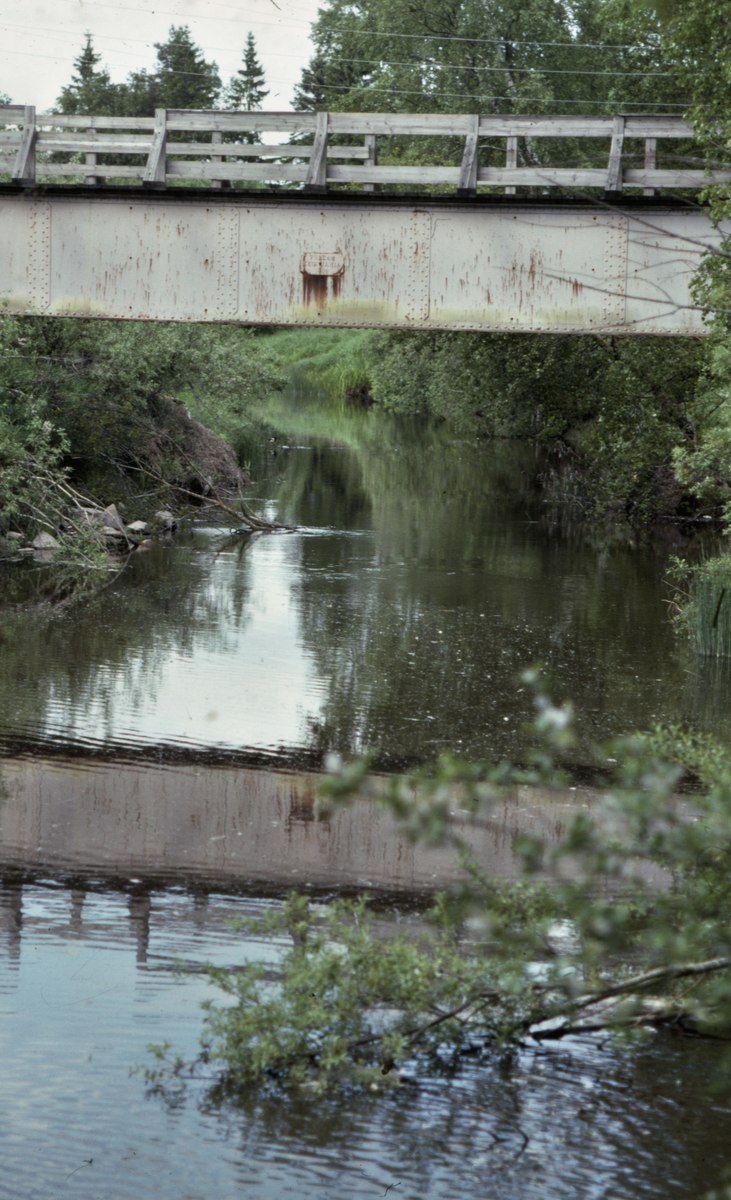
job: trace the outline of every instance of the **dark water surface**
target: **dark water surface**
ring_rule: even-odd
[[[298,526],[298,531],[244,542],[209,524],[176,536],[169,545],[138,555],[117,582],[94,601],[48,620],[23,612],[0,615],[0,733],[7,748],[30,745],[119,754],[122,749],[165,756],[227,753],[276,763],[317,765],[328,749],[350,753],[376,746],[388,764],[420,760],[446,748],[476,756],[520,755],[522,723],[531,715],[531,699],[516,680],[521,669],[539,660],[550,666],[559,693],[573,698],[580,717],[585,762],[595,740],[662,721],[688,720],[731,741],[731,692],[727,675],[691,659],[666,620],[665,562],[682,537],[672,525],[655,531],[641,547],[628,528],[587,522],[569,508],[548,508],[535,488],[536,477],[547,467],[530,448],[510,443],[477,445],[429,428],[404,432],[377,414],[365,413],[346,421],[320,420],[332,437],[316,439],[299,431],[263,447],[253,464],[255,509]]]
[[[682,546],[676,529],[657,530],[641,546],[629,530],[581,521],[570,509],[545,506],[535,481],[550,465],[523,446],[477,446],[435,429],[412,430],[407,444],[394,424],[369,413],[341,421],[302,408],[281,416],[290,433],[260,448],[252,464],[255,509],[298,526],[297,532],[243,541],[208,523],[134,558],[125,574],[93,601],[48,618],[31,609],[0,613],[0,742],[7,793],[0,805],[0,1198],[57,1197],[362,1197],[487,1197],[628,1200],[697,1197],[716,1182],[731,1145],[728,1098],[703,1091],[720,1056],[718,1044],[648,1033],[631,1053],[607,1039],[538,1049],[421,1077],[413,1090],[317,1101],[252,1094],[219,1106],[198,1081],[178,1103],[148,1096],[129,1066],[146,1061],[146,1044],[167,1039],[192,1057],[202,1025],[199,1002],[210,993],[200,966],[276,958],[276,948],[231,933],[226,916],[260,911],[294,882],[322,895],[365,884],[395,893],[382,910],[383,924],[418,925],[423,891],[451,878],[449,864],[413,851],[364,806],[326,825],[311,820],[317,770],[327,752],[379,747],[384,765],[422,760],[447,747],[473,755],[520,755],[531,699],[515,680],[522,667],[542,659],[580,713],[579,769],[591,768],[595,740],[661,720],[682,720],[731,741],[731,693],[727,672],[697,663],[676,640],[666,619],[664,562]],[[479,853],[487,866],[508,874],[516,820],[558,837],[568,810],[593,802],[581,788],[563,797],[524,793],[507,799]],[[181,979],[173,971],[179,958],[194,969]]]

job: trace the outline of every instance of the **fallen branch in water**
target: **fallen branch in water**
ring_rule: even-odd
[[[546,1028],[542,1030],[540,1022],[530,1028],[531,1035],[538,1039],[554,1039],[578,1033],[594,1032],[609,1028],[628,1027],[674,1021],[690,1014],[672,998],[649,997],[633,1012],[618,1017],[613,1011],[614,1006],[608,1004],[604,1013],[574,1022],[567,1016],[557,1016],[546,1022]],[[600,991],[579,997],[571,1006],[572,1012],[584,1010],[619,998],[629,998],[638,991],[655,985],[693,977],[699,981],[713,973],[731,968],[731,958],[725,956],[694,963],[671,964],[629,977]]]
[[[731,967],[731,958],[725,956],[696,963],[672,964],[632,976],[609,987],[601,992],[587,995],[577,1001],[574,1007],[583,1008],[621,994],[650,986],[653,984],[691,976],[705,975]]]
[[[249,509],[244,500],[240,497],[241,511],[234,509],[218,495],[210,477],[206,476],[201,468],[179,445],[169,434],[156,430],[156,436],[168,442],[175,452],[184,460],[197,476],[205,481],[208,491],[204,498],[239,524],[247,526],[248,530],[262,532],[293,531],[295,527],[290,525],[267,521],[258,517]],[[173,485],[151,466],[142,462],[135,455],[132,469],[148,476],[168,488],[173,486],[177,492],[182,493],[198,502],[202,499],[201,494],[180,484]],[[129,469],[129,464],[124,468],[116,461],[108,459],[111,464],[121,469]]]

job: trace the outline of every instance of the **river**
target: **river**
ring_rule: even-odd
[[[537,451],[509,443],[481,446],[436,427],[409,427],[368,412],[339,415],[291,399],[277,414],[282,433],[252,452],[252,507],[297,529],[247,540],[204,522],[135,557],[120,578],[93,600],[48,617],[26,607],[0,614],[0,744],[6,796],[0,807],[3,1170],[0,1197],[122,1197],[140,1192],[175,1197],[382,1195],[390,1185],[399,1197],[696,1197],[717,1180],[728,1148],[729,1098],[702,1092],[720,1054],[715,1044],[649,1033],[630,1051],[605,1040],[526,1049],[476,1065],[444,1067],[394,1096],[355,1095],[312,1103],[257,1094],[219,1102],[197,1081],[177,1100],[151,1096],[129,1066],[147,1061],[146,1044],[167,1039],[192,1056],[201,1027],[200,1000],[210,993],[201,966],[271,955],[271,948],[233,934],[225,919],[235,912],[259,912],[295,883],[322,897],[368,885],[380,898],[379,921],[418,927],[428,891],[453,877],[446,856],[413,849],[364,803],[325,826],[313,820],[312,804],[325,754],[377,748],[382,770],[423,760],[446,748],[478,756],[521,758],[532,704],[518,673],[536,660],[548,664],[557,694],[575,699],[580,735],[573,788],[558,796],[524,791],[508,796],[478,850],[489,869],[510,875],[512,834],[528,826],[559,837],[568,812],[592,804],[591,775],[598,740],[658,721],[683,721],[731,742],[729,673],[694,659],[669,628],[663,574],[668,555],[684,545],[676,527],[653,529],[640,543],[628,528],[544,503],[537,481],[550,465]],[[177,959],[192,967],[182,978],[174,973]]]

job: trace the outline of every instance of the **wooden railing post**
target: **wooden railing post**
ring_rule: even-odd
[[[657,165],[657,139],[653,136],[645,139],[645,170],[655,170]],[[644,196],[655,196],[655,189],[651,187],[647,187],[643,189]]]
[[[308,191],[323,192],[327,191],[327,151],[328,129],[328,112],[316,112],[316,118],[315,135],[304,187]]]
[[[611,195],[621,194],[623,185],[622,174],[622,163],[625,121],[624,116],[618,116],[614,119],[605,192]]]
[[[87,152],[85,155],[85,162],[88,167],[97,167],[97,152]],[[93,174],[90,174],[85,177],[85,184],[88,186],[97,186],[99,182],[99,178]],[[93,136],[96,131],[92,128],[87,128],[87,134]]]
[[[34,106],[25,106],[20,145],[18,149],[12,174],[12,182],[22,185],[29,185],[35,183],[36,173],[36,161],[35,148],[37,132],[36,127],[36,110]]]
[[[376,138],[375,134],[366,134],[364,137],[364,144],[367,151],[367,157],[365,161],[365,165],[375,167],[377,163]],[[366,192],[381,192],[381,185],[376,183],[364,183],[362,189]]]
[[[155,109],[155,123],[152,142],[143,176],[143,186],[154,187],[166,186],[166,133],[167,109]]]
[[[476,196],[479,142],[479,115],[474,114],[467,117],[467,129],[458,185],[458,196]]]
[[[518,140],[516,136],[508,136],[506,140],[506,168],[517,168],[517,150]],[[507,185],[504,190],[506,195],[516,195],[516,187],[513,185]]]
[[[223,136],[221,131],[213,131],[211,137],[212,145],[221,145]],[[211,187],[219,189],[223,187],[224,180],[220,179],[211,179]],[[223,156],[212,154],[211,159],[212,163],[220,163],[224,161]]]

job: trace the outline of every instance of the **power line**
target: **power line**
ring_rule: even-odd
[[[636,77],[647,78],[672,77],[674,73],[576,71],[547,70],[540,67],[530,68],[515,68],[508,65],[486,68],[473,68],[468,66],[432,63],[421,59],[430,66],[455,70],[523,73],[544,75],[549,74],[590,76],[599,78],[608,76],[625,78]],[[377,64],[383,67],[414,67],[417,63],[384,62],[380,60],[356,59],[331,59],[332,62]],[[47,55],[26,51],[14,51],[13,56],[17,55],[54,61],[67,60],[74,51],[69,51],[64,55]],[[211,78],[211,71],[201,72],[181,71],[166,67],[161,70],[166,75],[178,75],[193,78]],[[410,91],[389,89],[394,94],[423,94],[423,90]],[[342,86],[321,84],[321,89],[343,90]],[[464,96],[464,93],[429,93],[447,96]],[[275,83],[288,81],[270,77],[266,82]],[[128,64],[128,69],[135,70],[135,67]]]
[[[640,107],[641,102],[636,100],[598,99],[594,100],[590,99],[574,100],[555,97],[514,95],[510,96],[497,96],[489,94],[434,92],[421,89],[397,89],[380,87],[389,95],[426,95],[430,98],[445,98],[475,101],[475,100],[522,102],[526,101],[564,105],[603,105]],[[185,72],[165,68],[164,75],[171,75],[210,79],[212,75],[202,72]],[[65,56],[43,55],[29,52],[17,51],[17,55],[54,61],[60,61]],[[315,83],[313,88],[320,91],[333,90],[342,93],[352,90],[339,85],[331,85]],[[663,103],[663,109],[674,108],[682,111],[688,108],[690,101],[682,103]],[[271,84],[288,83],[288,80],[272,78],[266,81]],[[296,88],[301,88],[302,84],[296,84]],[[647,112],[643,104],[642,111]],[[373,90],[379,90],[376,85]]]
[[[515,40],[507,37],[499,38],[485,38],[450,35],[411,33],[403,33],[363,30],[335,27],[331,32],[360,36],[372,36],[386,39],[395,38],[407,38],[424,40],[451,41],[473,44],[479,44],[544,47],[555,47],[583,49],[641,50],[647,48],[634,44],[589,43],[576,41],[568,42],[547,41],[543,42],[536,39]]]
[[[384,33],[378,30],[362,30],[335,26],[331,32],[368,36],[392,38],[417,38],[422,40],[453,41],[475,44],[504,44],[508,42],[512,45],[547,46],[586,49],[613,49],[636,50],[644,48],[635,44],[586,43],[574,41],[562,42],[542,42],[537,39],[480,38],[463,36],[413,33]],[[284,21],[262,21],[255,18],[249,18],[249,25],[272,25],[279,28],[308,26],[312,28],[313,22],[292,20]],[[191,22],[197,20],[218,21],[241,24],[241,9],[232,5],[220,4],[219,7],[229,8],[238,14],[236,18],[217,17],[206,14],[205,18],[193,16],[185,19]],[[140,10],[126,5],[108,3],[103,0],[95,0],[94,7],[112,9],[140,14]],[[150,15],[172,16],[179,20],[184,16],[180,12],[157,9],[149,9]],[[79,0],[56,0],[56,3],[71,3],[77,6]]]
[[[527,67],[515,67],[507,63],[499,66],[477,67],[467,64],[450,64],[434,62],[427,59],[415,59],[408,62],[395,62],[376,59],[368,59],[328,58],[327,62],[378,64],[389,67],[412,67],[424,63],[431,67],[441,69],[480,72],[511,71],[509,73],[531,73],[535,72],[540,74],[605,77],[609,76],[654,78],[665,77],[675,77],[679,72],[617,71],[554,69],[539,66]]]
[[[613,109],[621,105],[640,106],[640,101],[595,99],[569,100],[557,97],[516,95],[508,96],[497,96],[489,94],[434,92],[423,89],[404,90],[387,87],[378,88],[374,87],[374,91],[380,90],[389,95],[417,95],[430,98],[455,98],[465,101],[485,100],[489,101],[500,100],[515,102],[533,101],[547,104],[562,105],[611,104]],[[360,90],[345,88],[341,85],[328,85],[315,82],[312,87],[313,91],[335,90],[344,93]],[[667,103],[661,102],[664,108],[687,109],[691,101],[683,103]],[[643,106],[642,112],[647,112]]]
[[[660,78],[661,77],[675,77],[678,72],[618,71],[579,70],[555,68],[509,66],[506,64],[498,66],[477,66],[436,62],[425,58],[402,62],[381,59],[328,57],[328,63],[367,64],[376,64],[389,67],[408,67],[423,63],[431,67],[448,70],[467,70],[477,72],[492,72],[509,70],[513,73],[527,73],[538,71],[542,74],[607,76]],[[134,43],[152,48],[156,44],[146,39],[127,38],[110,35],[99,35],[99,40],[111,40],[129,44]],[[31,30],[37,32],[37,27],[28,25],[3,23],[2,29]],[[209,46],[205,48],[205,53],[213,52],[226,53],[230,52],[230,47]],[[59,29],[44,29],[43,36],[53,40],[62,40],[52,37],[56,33],[64,33]],[[272,52],[266,55],[267,58],[277,57],[298,58],[301,55]],[[69,39],[65,35],[64,42]]]

